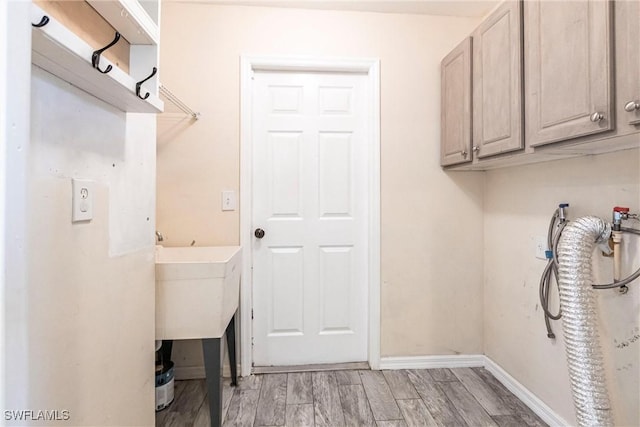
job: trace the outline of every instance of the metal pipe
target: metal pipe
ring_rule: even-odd
[[[548,258],[548,262],[542,274],[539,285],[539,293],[540,301],[544,314],[545,325],[547,330],[547,337],[551,339],[556,338],[551,326],[551,320],[557,320],[561,318],[561,312],[559,308],[557,314],[550,313],[549,304],[552,279],[554,279],[556,284],[558,283],[558,276],[556,259],[557,244],[563,229],[566,225],[565,208],[570,205],[564,202],[555,210],[548,227],[547,242],[547,248],[554,255]]]
[[[635,280],[640,278],[640,267],[636,271],[627,277],[618,281],[614,281],[613,283],[594,285],[593,284],[593,288],[599,290],[608,289],[621,288],[625,286]],[[638,235],[640,235],[640,230],[632,228],[621,227],[621,231]]]
[[[615,282],[607,284],[597,285],[593,285],[593,288],[598,290],[620,288],[618,287],[625,286],[636,279],[640,278],[640,268],[625,279],[621,279],[619,282]]]
[[[640,235],[640,230],[628,227],[621,227],[621,231],[630,233],[638,235]]]
[[[611,233],[611,225],[597,217],[582,217],[564,227],[558,246],[560,304],[562,308],[563,331],[575,410],[579,426],[610,426],[614,425],[610,402],[606,385],[602,352],[600,347],[592,273],[592,265],[591,258],[595,244],[607,240]]]

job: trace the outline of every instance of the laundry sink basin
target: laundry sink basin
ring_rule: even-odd
[[[239,286],[241,267],[241,246],[185,247],[169,247],[157,246],[155,267],[156,277],[156,339],[184,339],[217,338],[222,336],[231,318],[237,310],[239,301]]]

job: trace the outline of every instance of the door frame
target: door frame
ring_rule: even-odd
[[[372,369],[379,369],[380,357],[380,63],[379,59],[359,59],[262,56],[242,55],[240,59],[240,100],[241,104],[240,125],[240,240],[243,263],[240,288],[240,348],[241,376],[251,375],[253,358],[252,347],[252,243],[252,118],[253,103],[252,90],[252,79],[254,71],[278,71],[356,73],[365,74],[367,78],[367,91],[371,100],[367,118],[369,168],[368,173],[369,196],[368,205],[368,263],[369,269],[368,300],[368,363]]]

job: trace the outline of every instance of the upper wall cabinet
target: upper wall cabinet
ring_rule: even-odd
[[[529,145],[534,147],[554,142],[611,130],[615,125],[613,118],[612,73],[612,5],[609,1],[591,0],[578,2],[552,1],[526,1],[524,12],[525,95],[526,135]]]
[[[471,77],[472,43],[470,37],[466,39],[444,58],[441,63],[441,166],[454,165],[472,161],[471,150],[472,137],[471,132]]]
[[[523,116],[522,89],[522,3],[518,1],[507,1],[492,13],[478,28],[473,34],[473,156],[483,158],[524,148],[524,140],[522,136]]]
[[[640,147],[640,1],[626,1],[588,0],[576,2],[539,0],[515,1],[508,0],[502,4],[473,32],[473,113],[473,142],[471,152],[465,152],[467,145],[454,138],[464,134],[463,126],[468,126],[458,101],[468,78],[458,77],[463,82],[458,89],[448,87],[454,82],[447,74],[452,74],[458,48],[443,60],[443,102],[442,165],[451,169],[470,170],[484,170],[590,154],[596,154]],[[451,117],[451,123],[445,122],[444,117]]]
[[[621,1],[615,3],[616,49],[616,92],[617,96],[616,105],[616,112],[618,116],[618,124],[622,132],[626,129],[632,131],[640,129],[632,126],[640,124],[640,1]]]

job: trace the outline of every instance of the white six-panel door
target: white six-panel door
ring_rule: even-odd
[[[254,74],[252,124],[252,220],[254,229],[264,229],[264,238],[252,237],[253,323],[253,361],[255,366],[276,366],[367,361],[368,281],[368,161],[366,117],[367,106],[366,75],[353,73],[326,73],[261,71]]]

